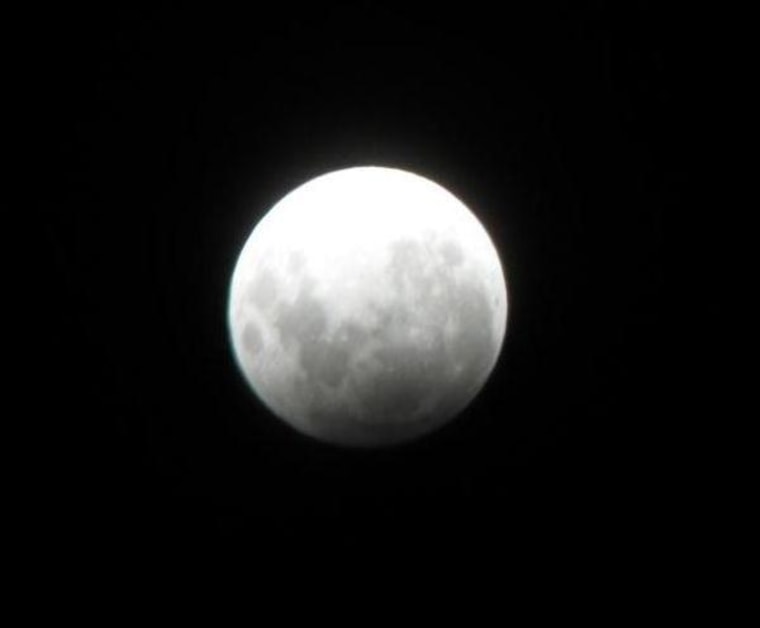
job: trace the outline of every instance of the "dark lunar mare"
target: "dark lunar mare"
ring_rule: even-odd
[[[453,240],[430,244],[410,239],[393,242],[387,272],[396,290],[392,300],[374,305],[374,325],[364,321],[344,321],[331,333],[328,328],[328,308],[314,296],[315,279],[302,275],[299,292],[293,302],[278,301],[276,279],[270,271],[260,270],[247,295],[265,316],[270,317],[285,349],[296,351],[303,373],[295,383],[293,393],[310,429],[317,435],[344,442],[391,442],[409,437],[414,432],[421,433],[459,412],[482,386],[496,358],[497,347],[494,339],[492,301],[478,275],[454,272],[465,262],[465,254]],[[249,322],[243,333],[245,349],[257,354],[263,347],[261,333]],[[371,355],[371,365],[350,364],[352,355],[369,343],[376,347]],[[358,398],[357,409],[342,402],[336,391],[343,384]],[[291,260],[289,271],[303,273],[301,260]]]

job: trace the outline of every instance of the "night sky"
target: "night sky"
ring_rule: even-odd
[[[45,339],[56,362],[44,369],[39,402],[55,414],[61,452],[47,479],[56,498],[48,505],[64,543],[114,562],[132,554],[225,554],[282,557],[369,555],[491,557],[584,555],[588,561],[627,560],[659,540],[661,439],[666,426],[663,309],[663,215],[678,204],[682,179],[674,154],[678,141],[675,107],[678,78],[666,44],[672,35],[655,3],[524,3],[499,3],[499,12],[463,2],[457,9],[416,10],[408,4],[366,0],[340,9],[317,3],[237,9],[113,9],[48,15],[35,52],[41,68],[36,115],[51,176],[45,184],[41,235],[56,314]],[[491,234],[507,273],[510,311],[501,359],[481,394],[462,416],[429,438],[384,451],[343,450],[304,438],[268,413],[249,391],[232,358],[225,322],[228,284],[239,250],[259,218],[290,189],[324,172],[356,164],[405,168],[439,182],[467,204]]]

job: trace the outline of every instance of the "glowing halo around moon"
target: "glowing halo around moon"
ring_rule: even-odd
[[[301,433],[337,445],[372,447],[411,441],[442,426],[462,411],[482,389],[495,365],[504,340],[507,318],[507,287],[498,254],[484,227],[464,204],[438,184],[415,174],[393,168],[357,167],[327,173],[303,184],[282,198],[256,225],[237,259],[231,282],[228,307],[229,332],[236,362],[252,390],[272,412]]]

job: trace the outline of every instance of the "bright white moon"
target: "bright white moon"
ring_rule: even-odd
[[[357,167],[333,172],[316,178],[292,191],[274,206],[255,227],[239,256],[231,282],[228,317],[229,330],[236,360],[249,385],[268,408],[294,428],[319,440],[350,446],[379,446],[412,440],[439,427],[460,413],[482,388],[496,363],[506,331],[507,295],[504,276],[496,249],[482,225],[464,204],[438,184],[403,170],[375,167]]]

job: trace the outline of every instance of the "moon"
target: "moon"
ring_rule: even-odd
[[[497,250],[480,221],[459,199],[435,182],[403,170],[381,167],[357,167],[334,171],[311,180],[286,195],[257,223],[240,253],[231,279],[228,307],[228,328],[235,360],[253,393],[278,417],[303,434],[331,444],[353,447],[379,447],[411,441],[442,427],[470,404],[485,384],[496,363],[503,344],[507,320],[507,286]]]

